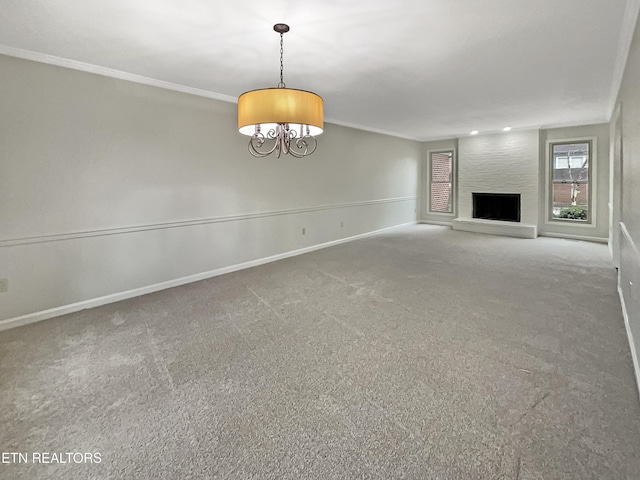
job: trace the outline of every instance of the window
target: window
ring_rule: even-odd
[[[430,152],[429,157],[429,172],[430,184],[429,211],[437,213],[453,213],[453,151],[443,151],[441,152]]]
[[[591,172],[593,140],[549,142],[550,186],[549,219],[552,220],[582,223],[591,223],[591,181]]]

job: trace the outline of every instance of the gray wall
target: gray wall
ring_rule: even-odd
[[[640,372],[638,361],[640,353],[640,187],[640,21],[636,28],[618,98],[622,112],[622,174],[621,178],[622,190],[622,209],[619,224],[612,227],[619,229],[619,235],[615,237],[619,244],[612,247],[620,253],[619,287],[631,340],[637,379]],[[615,114],[611,123],[612,139],[615,135]]]
[[[43,316],[66,311],[64,306],[89,306],[201,278],[283,254],[416,220],[418,172],[422,149],[420,143],[328,124],[315,154],[303,160],[290,157],[255,159],[247,152],[247,138],[237,133],[235,104],[0,55],[0,278],[9,278],[9,292],[0,293],[0,321],[41,312]]]

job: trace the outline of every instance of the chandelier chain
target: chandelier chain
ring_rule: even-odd
[[[280,33],[280,82],[278,85],[279,88],[285,88],[286,86],[283,79],[283,33]]]

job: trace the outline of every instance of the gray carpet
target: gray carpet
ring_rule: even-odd
[[[0,452],[28,452],[28,464],[0,464],[1,479],[73,479],[77,478],[176,479],[196,478],[239,479],[640,479],[640,409],[612,266],[605,245],[546,238],[526,240],[459,232],[440,227],[419,225],[278,262],[0,333]],[[33,464],[32,452],[98,452],[101,463]]]

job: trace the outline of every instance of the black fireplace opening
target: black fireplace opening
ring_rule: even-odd
[[[502,193],[472,193],[473,203],[473,218],[505,221],[520,222],[520,194]]]

